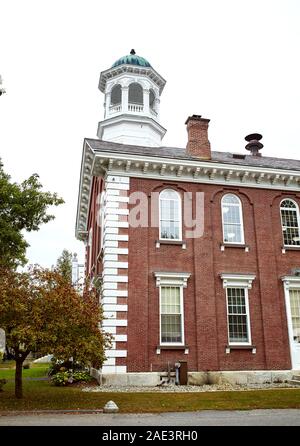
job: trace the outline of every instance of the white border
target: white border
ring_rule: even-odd
[[[233,244],[240,245],[245,243],[244,228],[243,214],[243,210],[242,203],[239,197],[234,193],[226,193],[222,196],[221,203],[221,213],[222,223],[223,239],[223,243],[228,243]],[[231,195],[237,198],[239,202],[240,203],[233,206],[239,206],[239,213],[241,229],[241,241],[239,242],[235,242],[225,241],[224,226],[223,211],[223,201],[224,197],[228,196]],[[229,205],[224,205],[224,206],[228,206]],[[229,206],[231,205],[230,203]]]
[[[248,290],[248,286],[229,286],[227,287],[226,288],[226,301],[227,321],[228,346],[233,346],[238,345],[236,346],[241,346],[246,345],[244,346],[252,345],[251,336],[250,314],[249,305]],[[234,342],[230,341],[229,326],[229,322],[228,303],[228,288],[236,288],[244,289],[245,297],[246,316],[247,324],[248,341],[246,342]]]

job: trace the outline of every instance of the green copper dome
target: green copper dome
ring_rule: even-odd
[[[136,54],[134,50],[131,50],[130,54],[122,57],[115,62],[112,66],[112,68],[121,65],[125,64],[141,66],[142,67],[151,67],[150,63],[145,59],[144,58],[137,55]]]

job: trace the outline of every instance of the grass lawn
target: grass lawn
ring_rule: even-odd
[[[217,409],[222,410],[270,408],[300,408],[300,389],[286,389],[243,391],[181,393],[177,394],[171,393],[105,393],[83,392],[77,387],[54,387],[47,381],[23,381],[24,395],[23,400],[17,400],[14,396],[14,382],[8,382],[4,387],[4,391],[0,393],[0,411],[15,410],[24,411],[28,410],[55,409],[102,409],[106,402],[110,400],[115,401],[122,413],[147,413],[181,411],[192,411],[208,409]]]
[[[47,376],[47,372],[49,367],[45,364],[31,364],[29,369],[23,369],[23,370],[22,374],[23,378],[28,378],[43,377]],[[14,368],[15,362],[13,362],[8,370],[5,369],[0,367],[0,379],[14,379],[15,375],[15,371]]]

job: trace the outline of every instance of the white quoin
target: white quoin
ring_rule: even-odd
[[[126,144],[149,146],[160,146],[162,139],[167,130],[161,126],[159,122],[159,116],[160,96],[166,82],[152,67],[146,67],[125,63],[111,68],[102,72],[100,76],[99,89],[105,95],[104,112],[104,120],[98,123],[98,127],[97,136],[103,140]]]

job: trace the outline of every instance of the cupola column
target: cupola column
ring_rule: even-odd
[[[128,111],[128,90],[129,90],[128,86],[124,86],[121,88],[122,94],[122,111],[123,113],[127,113]]]
[[[148,89],[143,89],[143,99],[144,109],[144,113],[148,115],[150,113],[149,106],[149,102],[150,90]]]
[[[160,101],[159,97],[157,97],[155,98],[154,109],[157,114],[157,118],[159,118],[160,110]]]
[[[111,93],[109,92],[108,91],[105,95],[105,119],[108,115],[109,117],[109,110],[111,102]]]

